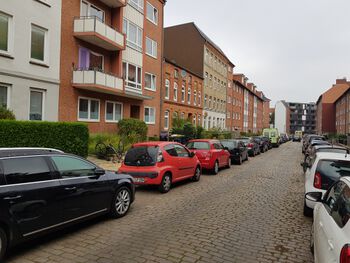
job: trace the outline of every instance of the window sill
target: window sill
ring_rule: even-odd
[[[152,20],[147,17],[147,20],[153,24],[153,25],[158,26],[158,22],[157,24],[156,22]]]
[[[157,57],[152,55],[153,54],[150,54],[146,52],[146,55],[154,59],[157,59]]]
[[[48,7],[51,7],[51,5],[46,2],[47,1],[39,0],[33,0]]]
[[[6,53],[1,53],[0,51],[0,57],[2,57],[10,59],[14,59],[15,58],[11,55]]]
[[[78,119],[79,122],[83,122],[94,123],[100,123],[100,120],[94,120],[82,119]]]
[[[155,125],[155,122],[144,122],[148,125]]]
[[[119,119],[118,121],[109,120],[105,120],[106,123],[119,123]]]
[[[152,89],[144,87],[144,89],[149,91],[156,92],[157,90],[156,89]]]
[[[48,65],[43,62],[39,62],[31,60],[28,62],[33,65],[39,66],[47,68],[49,68],[49,65]]]

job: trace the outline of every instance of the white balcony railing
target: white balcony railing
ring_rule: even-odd
[[[94,87],[95,85],[95,89],[98,89],[98,87],[104,87],[113,89],[121,91],[123,90],[123,79],[110,74],[105,73],[100,71],[86,69],[88,70],[77,70],[73,71],[73,84],[81,86],[87,86]]]
[[[125,36],[121,33],[104,23],[97,17],[78,17],[74,19],[74,30],[75,36],[83,40],[95,45],[99,46],[108,50],[120,50],[125,48]]]

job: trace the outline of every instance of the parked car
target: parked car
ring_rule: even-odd
[[[309,195],[318,195],[320,192],[323,196],[330,186],[341,177],[346,176],[350,176],[350,157],[346,154],[336,153],[320,152],[315,154],[314,158],[308,160],[307,167],[305,174],[305,195],[313,193]],[[304,203],[304,216],[312,216],[313,209],[316,203],[311,201],[305,198]]]
[[[280,136],[280,140],[281,144],[286,143],[288,140],[289,142],[289,139],[287,135],[283,133],[281,133]]]
[[[305,151],[305,156],[308,156],[314,146],[319,145],[330,145],[332,144],[328,142],[323,140],[312,140],[308,145],[307,149]]]
[[[187,146],[190,150],[193,153],[197,156],[200,162],[203,169],[211,170],[213,174],[217,174],[220,168],[224,167],[229,168],[231,167],[231,162],[230,153],[223,146],[219,140],[201,139],[202,140],[190,140],[187,144]]]
[[[183,180],[190,179],[194,181],[199,181],[201,174],[201,165],[195,154],[190,152],[186,147],[176,142],[146,142],[134,144],[126,153],[123,163],[118,171],[119,173],[128,174],[132,176],[136,185],[157,185],[160,192],[162,193],[166,193],[170,190],[173,183]]]
[[[260,154],[260,147],[258,143],[252,138],[239,138],[245,145],[248,149],[248,152],[249,156],[255,157],[255,156]]]
[[[240,165],[244,162],[242,161],[246,161],[249,159],[248,154],[248,150],[244,143],[241,141],[236,139],[232,139],[230,140],[221,140],[222,145],[226,148],[227,148],[230,154],[231,160],[232,161],[237,163]]]
[[[264,139],[262,138],[264,137],[256,136],[252,138],[254,139],[253,140],[258,144],[260,148],[260,152],[263,153],[267,151],[268,151],[269,147],[269,142]]]
[[[303,140],[302,153],[304,154],[305,152],[312,140],[321,140],[325,141],[326,140],[324,136],[314,135],[316,134],[312,134],[310,135],[306,135]]]
[[[314,255],[314,259],[315,263],[327,263],[331,262],[346,263],[350,263],[350,225],[349,221],[350,215],[350,181],[349,177],[343,177],[329,189],[323,199],[321,194],[308,194],[306,198],[315,203],[313,223],[311,233],[310,248]]]
[[[18,148],[8,149],[0,148],[0,258],[4,256],[7,249],[21,242],[74,223],[107,213],[113,217],[118,218],[126,215],[135,197],[134,183],[130,176],[104,170],[83,158],[53,149],[35,148]]]
[[[260,137],[265,143],[268,147],[268,150],[273,148],[273,147],[268,137],[264,136],[260,136]]]
[[[297,141],[300,142],[302,138],[303,134],[302,136],[303,132],[299,130],[300,131],[295,131],[295,132],[293,136],[293,142]]]

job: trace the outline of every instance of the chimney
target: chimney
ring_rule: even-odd
[[[343,79],[336,79],[336,84],[348,84],[347,79],[345,76]]]

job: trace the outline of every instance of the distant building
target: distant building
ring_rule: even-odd
[[[289,133],[294,135],[295,131],[303,131],[303,133],[310,134],[314,134],[316,131],[316,104],[314,103],[302,103],[288,102],[290,113],[290,126]]]
[[[287,103],[284,101],[277,101],[275,107],[275,128],[277,128],[280,133],[288,133],[289,135],[290,125],[290,112],[288,103]]]
[[[339,97],[335,103],[335,110],[336,112],[335,117],[336,133],[339,134],[349,134],[350,132],[350,86],[349,86],[340,98]]]

